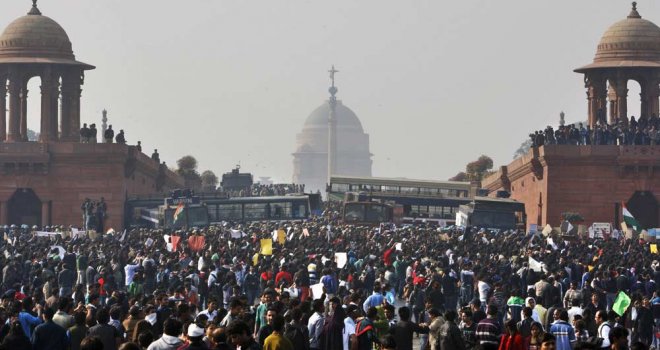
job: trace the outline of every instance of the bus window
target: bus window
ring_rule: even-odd
[[[198,226],[202,227],[207,226],[209,222],[208,215],[208,209],[205,207],[197,207],[193,208],[187,208],[188,220],[187,224],[191,227],[194,226]]]
[[[402,195],[403,194],[419,194],[419,188],[415,187],[401,187],[400,191]]]
[[[214,204],[210,204],[212,205],[207,205],[209,218],[209,221],[213,222],[220,221],[217,214],[218,206]]]
[[[293,218],[302,218],[306,217],[306,205],[302,203],[293,203],[293,206],[291,216]]]
[[[360,222],[364,221],[364,204],[354,203],[347,203],[345,206],[345,210],[344,217],[345,221],[350,222]]]
[[[218,204],[218,220],[242,220],[242,204]]]
[[[270,206],[266,203],[246,203],[244,206],[244,212],[245,220],[264,220],[268,219],[268,217]]]
[[[387,220],[386,215],[386,207],[381,205],[370,204],[372,205],[366,205],[366,221],[369,222],[384,222]]]
[[[350,189],[348,184],[340,184],[334,183],[331,188],[333,192],[348,192]]]

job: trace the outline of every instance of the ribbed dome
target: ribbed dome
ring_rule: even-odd
[[[633,3],[633,8],[627,18],[617,22],[608,28],[601,38],[597,50],[593,63],[587,66],[578,69],[575,71],[582,71],[586,69],[620,67],[660,67],[660,29],[657,25],[650,21],[642,19],[636,8],[636,3]]]
[[[63,28],[56,22],[47,16],[39,15],[26,15],[15,20],[7,26],[0,37],[0,56],[13,56],[53,57],[69,59],[74,59],[71,43],[68,36]]]
[[[47,63],[81,65],[86,69],[93,69],[94,67],[75,60],[70,39],[64,29],[54,20],[41,14],[35,3],[28,14],[15,20],[6,27],[0,36],[0,63]]]
[[[337,101],[336,111],[337,125],[338,128],[350,128],[364,132],[360,121],[355,113],[350,109],[344,105],[343,105],[341,101]],[[313,111],[306,120],[303,129],[312,128],[322,128],[327,129],[328,125],[328,119],[330,111],[329,103],[325,102]]]

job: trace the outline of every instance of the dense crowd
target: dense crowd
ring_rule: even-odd
[[[231,197],[247,197],[270,196],[283,196],[289,194],[299,194],[304,193],[305,188],[304,184],[266,184],[256,183],[249,187],[242,189],[225,190],[220,188],[220,191]]]
[[[653,116],[649,118],[642,116],[637,121],[633,115],[629,120],[626,118],[618,118],[615,123],[608,124],[601,120],[592,128],[588,125],[585,127],[582,123],[565,125],[560,125],[556,130],[549,126],[544,130],[539,130],[529,135],[533,146],[552,145],[556,144],[563,145],[656,145],[660,144],[660,118]]]
[[[335,209],[303,222],[226,223],[218,226],[170,232],[154,229],[137,229],[102,235],[36,232],[24,226],[7,228],[1,243],[2,284],[0,310],[0,349],[151,349],[324,349],[413,349],[414,343],[421,349],[628,349],[645,349],[655,344],[655,325],[660,319],[660,301],[657,283],[660,268],[645,241],[533,235],[523,232],[413,226],[360,227],[342,224]],[[624,295],[631,298],[626,308]]]

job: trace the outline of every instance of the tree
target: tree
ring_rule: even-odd
[[[197,170],[197,161],[192,155],[187,155],[177,160],[177,167],[176,173],[180,175],[184,178],[185,183],[185,187],[191,189],[198,191],[202,188],[202,183],[201,178]]]
[[[462,182],[469,181],[467,174],[464,172],[459,172],[454,176],[449,179],[449,181],[458,181]]]
[[[493,167],[493,161],[489,156],[483,155],[476,160],[467,164],[465,172],[460,172],[455,176],[450,179],[450,181],[481,181],[484,176],[488,174]]]
[[[210,191],[208,192],[215,191],[215,190],[218,184],[218,177],[212,171],[208,170],[205,170],[201,175],[202,187],[203,191]]]
[[[177,173],[183,175],[187,173],[191,173],[196,172],[197,166],[197,159],[190,155],[187,155],[177,160],[177,167],[178,165]]]
[[[532,145],[532,143],[531,139],[528,139],[522,143],[518,149],[514,152],[513,159],[516,159],[524,155],[528,152]]]

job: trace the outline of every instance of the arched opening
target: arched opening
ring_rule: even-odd
[[[38,138],[41,128],[41,79],[38,75],[29,79],[27,86],[28,92],[27,117],[28,141],[38,141]]]
[[[18,188],[16,191],[8,201],[8,223],[17,225],[26,224],[31,226],[36,225],[41,226],[42,204],[40,200],[32,189],[28,188]]]
[[[628,209],[643,228],[655,228],[659,226],[659,222],[658,211],[659,211],[658,202],[652,191],[636,191],[626,204]]]
[[[639,119],[640,115],[641,107],[641,87],[639,83],[635,80],[630,79],[627,83],[628,94],[627,95],[627,116],[630,121],[631,116],[635,116],[635,119]]]

